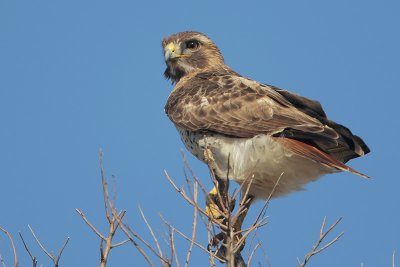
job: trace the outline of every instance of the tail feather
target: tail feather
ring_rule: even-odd
[[[280,137],[275,137],[275,141],[280,143],[287,149],[298,155],[305,157],[311,160],[315,161],[332,168],[353,173],[366,179],[370,178],[370,177],[348,166],[342,162],[338,160],[332,156],[322,151],[317,148],[310,145],[297,140],[288,138]]]

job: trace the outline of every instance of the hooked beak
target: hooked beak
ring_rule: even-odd
[[[164,51],[164,57],[166,62],[176,58],[185,57],[189,56],[181,53],[180,49],[176,47],[177,46],[173,43],[169,43],[169,44],[165,46]]]

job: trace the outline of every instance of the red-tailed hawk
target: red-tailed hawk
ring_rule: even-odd
[[[162,45],[167,68],[164,75],[173,82],[175,86],[166,103],[165,112],[175,125],[187,149],[202,161],[206,162],[205,153],[206,148],[211,152],[214,163],[213,168],[217,177],[222,180],[228,178],[239,183],[248,182],[250,176],[253,179],[249,193],[253,198],[263,199],[268,198],[279,177],[280,181],[272,196],[281,196],[300,189],[307,183],[315,180],[325,174],[346,171],[367,177],[344,164],[348,161],[367,154],[370,150],[360,137],[353,135],[349,129],[328,119],[320,103],[282,89],[255,81],[240,75],[227,66],[219,49],[206,35],[198,32],[180,32],[164,39]]]

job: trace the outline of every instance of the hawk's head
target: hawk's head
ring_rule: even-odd
[[[194,71],[200,71],[209,68],[217,68],[225,66],[223,57],[218,48],[206,35],[198,32],[187,31],[185,32],[180,32],[163,39],[162,44],[165,61],[167,65],[167,68],[164,73],[165,77],[175,82],[179,81],[184,76]]]

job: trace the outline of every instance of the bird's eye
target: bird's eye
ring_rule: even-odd
[[[200,43],[196,40],[189,40],[191,41],[187,41],[186,44],[186,48],[193,50],[197,49],[200,45]]]

